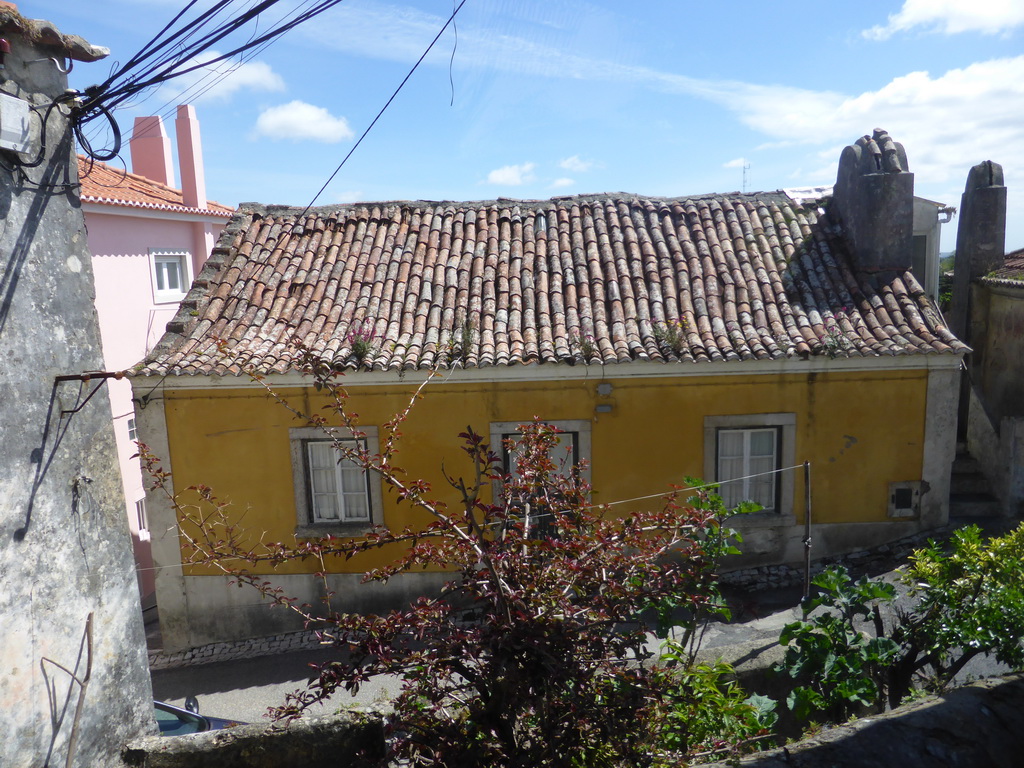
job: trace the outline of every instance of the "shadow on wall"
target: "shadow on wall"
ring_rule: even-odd
[[[18,181],[16,186],[0,186],[0,226],[6,227],[13,197],[24,192],[31,192],[31,203],[23,219],[24,223],[0,277],[0,336],[3,335],[23,266],[32,245],[37,236],[37,229],[45,210],[55,195],[67,196],[73,206],[76,202],[70,190],[77,187],[77,178],[72,184],[71,175],[71,133],[66,131],[53,154],[39,183],[28,187],[25,183],[29,180],[22,172],[17,175]]]

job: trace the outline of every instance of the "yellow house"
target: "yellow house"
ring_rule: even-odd
[[[806,505],[802,463],[811,464],[814,557],[871,546],[946,523],[957,377],[965,346],[952,336],[912,270],[912,255],[932,244],[915,241],[913,182],[902,147],[878,131],[844,151],[835,192],[733,194],[661,199],[607,195],[528,201],[378,203],[310,210],[245,206],[232,220],[160,344],[132,376],[141,438],[164,460],[176,489],[202,482],[227,499],[253,537],[276,542],[323,535],[360,536],[377,522],[396,529],[425,521],[374,478],[335,461],[321,433],[298,420],[240,371],[250,367],[302,414],[322,412],[324,397],[297,368],[297,342],[346,374],[343,381],[372,451],[382,425],[406,405],[423,378],[437,371],[405,425],[398,461],[411,478],[428,478],[443,498],[440,468],[460,472],[459,435],[468,425],[497,445],[520,424],[538,417],[563,429],[574,458],[588,460],[595,501],[623,511],[658,504],[658,496],[691,475],[719,482],[727,502],[755,499],[765,511],[735,521],[747,539],[742,565],[792,563],[802,559]],[[160,495],[149,494],[162,631],[167,648],[283,631],[293,620],[217,573],[183,564],[174,511]],[[344,609],[377,610],[437,586],[440,574],[403,574],[385,586],[359,586],[360,571],[382,563],[371,558],[328,564],[327,583]],[[292,563],[266,573],[294,596],[313,602],[325,583],[311,574],[320,566]]]

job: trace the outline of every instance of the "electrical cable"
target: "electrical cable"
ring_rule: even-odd
[[[239,56],[243,58],[236,65],[210,73],[190,88],[201,88],[203,93],[233,71],[245,61],[260,52],[286,32],[339,4],[343,0],[309,0],[284,14],[263,33],[259,34],[259,17],[281,0],[252,0],[246,10],[224,21],[216,18],[236,0],[220,0],[191,20],[180,23],[198,1],[191,0],[180,12],[123,65],[115,68],[104,82],[87,88],[79,94],[73,113],[75,132],[87,154],[102,161],[112,159],[120,150],[120,131],[112,115],[113,110],[126,104],[138,94],[164,82]],[[198,56],[250,22],[256,22],[256,27],[245,42],[224,53],[202,61],[196,61]],[[114,134],[111,147],[98,151],[92,144],[93,133],[87,133],[83,126],[100,117],[106,118]],[[205,87],[201,85],[208,76],[214,80]]]
[[[453,70],[454,60],[458,45],[458,35],[457,24],[453,24],[454,41],[449,62],[449,72],[448,70],[451,95],[450,106],[454,106],[454,87]],[[455,0],[453,0],[453,7],[454,9]]]
[[[48,104],[41,118],[40,141],[40,148],[35,159],[28,161],[18,161],[18,165],[22,168],[30,168],[39,167],[46,157],[47,129],[51,112],[61,104],[69,101],[74,97],[68,96],[62,96]],[[41,107],[33,107],[31,111],[37,112]]]
[[[194,102],[203,96],[240,67],[266,50],[276,40],[269,40],[261,45],[252,48],[239,55],[238,61],[225,68],[211,70],[196,82],[163,103],[153,111],[159,114],[162,120],[168,120],[174,115],[178,104]],[[136,107],[148,100],[151,96],[147,96],[134,105]],[[305,6],[310,6],[317,0],[304,0]],[[284,20],[285,16],[281,16],[278,23]],[[249,38],[254,39],[255,33]],[[258,30],[258,18],[256,22]]]
[[[296,15],[288,21],[272,28],[264,34],[213,58],[190,66],[183,66],[183,62],[193,59],[281,0],[263,0],[258,5],[222,25],[190,45],[150,65],[142,71],[131,76],[118,88],[109,83],[86,89],[87,100],[83,106],[83,111],[89,114],[94,106],[102,100],[109,108],[114,108],[137,92],[175,77],[181,76],[218,62],[232,58],[236,55],[285,33],[299,24],[309,20],[338,4],[342,0],[321,0],[312,8]],[[160,43],[158,48],[167,46],[177,38]],[[218,11],[225,0],[215,6]],[[189,24],[194,27],[199,21]],[[207,12],[204,17],[209,16],[212,12]]]
[[[95,150],[84,131],[83,123],[79,121],[73,121],[75,135],[83,152],[93,159],[103,162],[110,160],[119,155],[122,144],[122,137],[119,125],[109,109],[104,104],[99,104],[95,107],[99,114],[106,118],[114,137],[112,148],[105,150]]]

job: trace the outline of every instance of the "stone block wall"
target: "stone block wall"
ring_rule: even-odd
[[[0,91],[28,104],[31,151],[23,154],[0,150],[0,445],[0,746],[0,764],[6,768],[37,768],[44,765],[95,768],[120,765],[120,752],[127,739],[155,730],[141,614],[106,391],[100,380],[57,382],[57,377],[99,370],[103,364],[86,232],[77,193],[77,168],[66,106],[48,108],[68,85],[55,63],[72,54],[63,36],[46,23],[27,21],[15,11],[0,7],[0,35],[11,43]]]

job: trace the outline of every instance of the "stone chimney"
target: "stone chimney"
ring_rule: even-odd
[[[831,210],[842,224],[850,245],[855,269],[866,272],[896,271],[903,272],[911,268],[913,239],[914,177],[910,172],[905,150],[882,129],[875,129],[871,136],[865,135],[842,151]]]
[[[173,174],[170,141],[160,116],[136,117],[130,142],[130,151],[133,173],[168,186],[173,186]]]
[[[972,344],[972,334],[968,324],[970,309],[970,286],[972,281],[1004,265],[1007,190],[1003,183],[1003,171],[1000,164],[986,160],[970,169],[962,198],[958,226],[954,270],[954,281],[950,315],[950,326],[953,333],[966,343]]]

